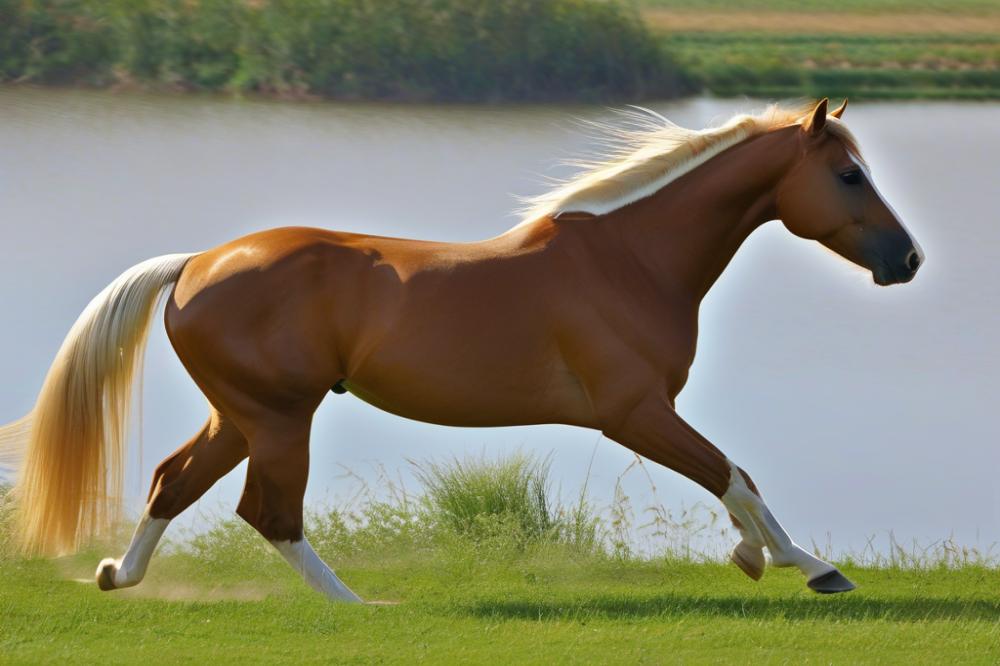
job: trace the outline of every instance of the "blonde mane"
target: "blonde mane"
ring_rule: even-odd
[[[526,199],[522,213],[524,222],[576,212],[602,215],[649,196],[729,148],[749,138],[783,127],[800,124],[807,118],[816,103],[807,103],[790,107],[772,105],[759,114],[739,114],[720,126],[697,130],[680,127],[657,113],[640,107],[618,112],[625,121],[623,126],[590,122],[586,124],[598,130],[608,148],[605,154],[591,160],[574,160],[566,163],[581,168],[580,174],[558,184],[549,192]],[[832,116],[828,116],[827,128],[843,141],[848,150],[860,158],[856,140],[844,124]]]

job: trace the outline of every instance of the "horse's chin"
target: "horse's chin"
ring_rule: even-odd
[[[874,283],[879,286],[889,286],[895,283],[895,279],[882,270],[878,269],[872,271],[872,278]]]
[[[875,284],[879,286],[889,286],[899,284],[904,284],[910,282],[915,276],[915,271],[905,276],[898,276],[885,269],[880,267],[872,271],[872,277]]]

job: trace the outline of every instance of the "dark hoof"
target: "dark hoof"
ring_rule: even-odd
[[[807,582],[808,587],[817,593],[828,594],[847,592],[855,589],[855,585],[836,569],[812,579]]]
[[[110,562],[99,567],[96,577],[97,584],[100,590],[104,591],[108,591],[116,589],[114,582],[115,567],[113,562]]]

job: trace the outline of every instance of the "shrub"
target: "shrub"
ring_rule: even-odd
[[[117,39],[99,3],[89,0],[36,1],[32,0],[0,0],[0,81],[14,80],[56,84],[76,82],[100,86],[111,81],[111,70],[117,54]]]
[[[591,0],[226,0],[0,0],[0,79],[102,85],[119,80],[186,88],[354,98],[462,100],[533,100],[627,98],[676,95],[686,89],[685,81],[634,9],[615,2]]]

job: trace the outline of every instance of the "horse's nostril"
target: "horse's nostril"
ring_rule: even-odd
[[[909,254],[906,260],[906,264],[908,268],[912,271],[916,271],[919,266],[921,262],[920,257],[917,251],[913,249]]]

